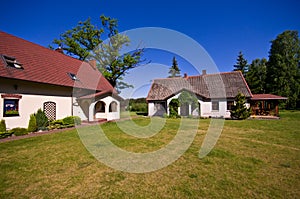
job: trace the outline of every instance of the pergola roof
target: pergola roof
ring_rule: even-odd
[[[285,97],[280,96],[272,94],[253,94],[252,98],[251,99],[252,101],[267,100],[287,100],[287,98]]]

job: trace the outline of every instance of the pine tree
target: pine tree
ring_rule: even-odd
[[[239,92],[235,98],[235,103],[232,107],[231,111],[230,111],[232,119],[239,119],[237,120],[247,119],[250,115],[250,109],[247,108],[245,104],[246,103],[246,99],[244,95],[243,94]]]
[[[172,66],[170,68],[169,73],[169,75],[170,73],[169,78],[177,77],[180,77],[180,70],[178,66],[177,60],[176,60],[175,56],[173,57]]]
[[[253,94],[264,93],[266,92],[266,65],[267,61],[264,57],[263,59],[257,59],[253,60],[249,67],[249,69],[246,76],[246,80]]]
[[[240,50],[237,60],[236,65],[234,65],[234,71],[241,71],[244,77],[245,77],[248,70],[248,63],[246,59],[245,59],[243,54]]]
[[[300,71],[299,67],[300,59],[300,42],[297,31],[292,31],[288,30],[278,35],[275,40],[271,41],[271,48],[269,54],[269,60],[267,64],[267,92],[283,96],[288,97],[287,104],[287,108],[293,109],[300,106]]]

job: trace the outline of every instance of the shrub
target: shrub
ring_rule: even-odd
[[[0,132],[0,139],[8,137],[12,135],[12,133],[8,132]]]
[[[80,125],[81,123],[81,118],[77,116],[67,116],[69,117],[65,117],[63,120],[63,124],[66,125],[73,125],[71,124],[75,125],[73,124]]]
[[[39,108],[36,114],[35,113],[36,121],[36,122],[38,130],[42,130],[46,129],[46,127],[48,123],[48,119],[44,112],[45,111],[43,111],[40,109]]]
[[[33,132],[37,131],[37,125],[36,118],[34,114],[32,114],[31,113],[30,118],[28,126],[28,130],[27,128],[28,132]]]
[[[169,117],[172,118],[179,118],[180,116],[178,114],[178,108],[180,105],[180,103],[178,99],[172,99],[170,103],[169,104]]]
[[[18,128],[14,128],[10,130],[9,129],[9,133],[13,134],[17,136],[25,135],[29,133],[28,132],[26,128],[22,128],[16,127]]]
[[[6,132],[6,125],[5,120],[1,120],[0,123],[0,132]]]
[[[64,123],[62,119],[58,119],[60,120],[54,120],[50,122],[50,125],[63,125]]]

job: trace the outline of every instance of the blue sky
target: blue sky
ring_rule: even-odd
[[[138,0],[89,0],[81,1],[75,0],[71,1],[59,0],[45,1],[29,0],[27,1],[15,0],[1,2],[0,25],[1,30],[33,42],[47,47],[52,42],[54,38],[58,38],[60,34],[76,25],[78,21],[82,21],[90,17],[94,23],[99,23],[99,16],[102,14],[118,19],[120,32],[136,28],[147,27],[159,27],[166,28],[177,31],[184,34],[198,42],[207,51],[218,67],[219,71],[231,71],[235,63],[239,51],[242,51],[249,63],[256,58],[267,58],[270,47],[270,41],[283,31],[288,30],[300,30],[300,12],[299,14],[300,1],[296,0],[287,0],[283,1],[273,0],[243,0],[235,1],[231,0],[223,1],[216,1],[186,0],[182,1],[166,0],[136,1]],[[172,53],[151,52],[146,58],[156,63],[167,65],[171,65],[172,61]],[[186,72],[192,75],[197,74],[185,60],[178,57],[178,62],[182,72]]]

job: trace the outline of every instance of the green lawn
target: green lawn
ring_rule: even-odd
[[[292,112],[286,111],[281,113],[281,120],[254,120],[236,121],[226,120],[223,131],[215,147],[208,156],[202,159],[198,157],[200,147],[205,136],[210,120],[205,118],[200,120],[198,132],[190,148],[174,163],[162,169],[150,173],[134,174],[115,170],[96,160],[86,149],[79,138],[76,130],[70,130],[59,133],[51,134],[4,143],[0,143],[0,198],[300,198],[300,112]],[[174,137],[177,131],[179,119],[168,119],[162,131],[154,136],[146,139],[133,137],[121,132],[115,123],[106,123],[101,126],[110,140],[116,145],[129,151],[138,152],[145,152],[154,151],[168,144]],[[145,126],[150,123],[148,118],[139,117],[133,120],[138,125]],[[98,126],[91,126],[80,129],[86,133],[93,132]]]

